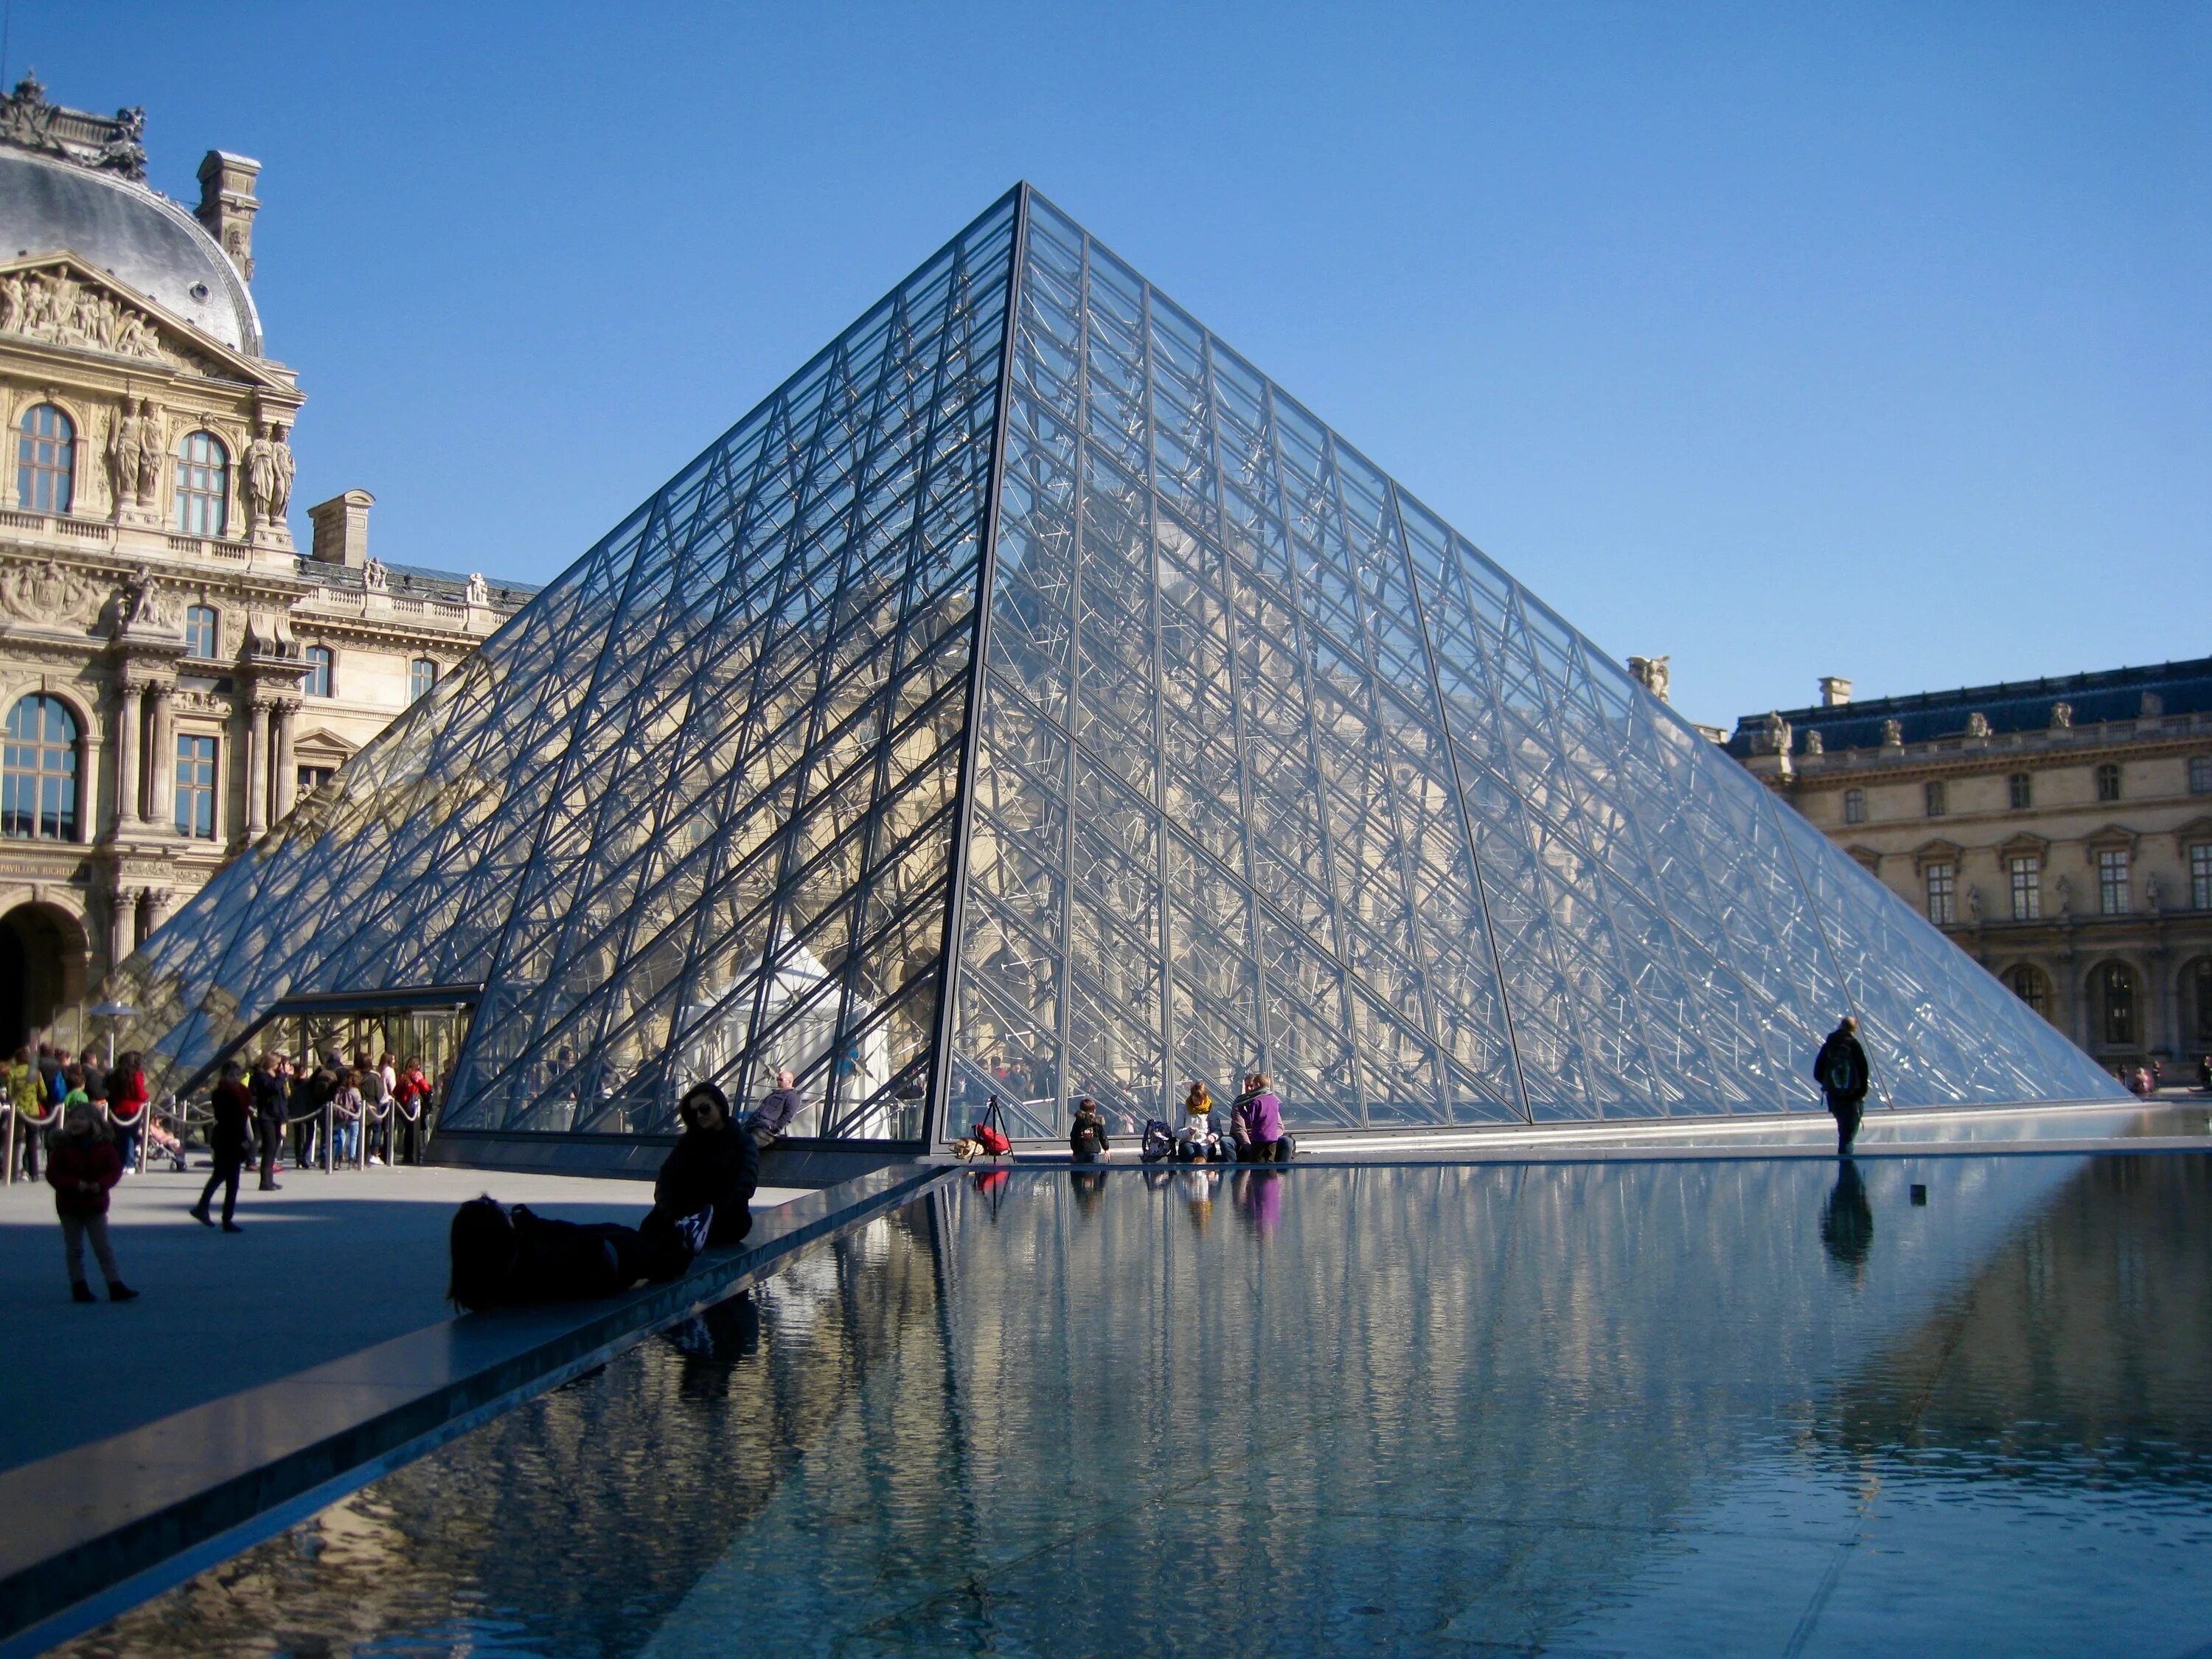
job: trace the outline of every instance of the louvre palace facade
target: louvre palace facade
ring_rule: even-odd
[[[1820,704],[1741,720],[1730,747],[1758,777],[2101,1065],[2124,1069],[2154,1060],[2171,1081],[2193,1080],[2197,1060],[2212,1051],[2212,659],[1858,702],[1841,678],[1825,679]]]
[[[1293,1127],[1380,1136],[1515,1124],[1814,1112],[1811,1056],[1841,1013],[1860,1016],[1883,1109],[2112,1097],[2110,1079],[1920,917],[1370,460],[1042,198],[1021,185],[988,210],[598,543],[147,941],[120,980],[156,1070],[182,1087],[284,1018],[431,1002],[465,1008],[441,1135],[629,1139],[671,1132],[678,1093],[703,1078],[750,1102],[785,1066],[800,1075],[805,1137],[915,1146],[943,1141],[996,1095],[1022,1135],[1057,1137],[1085,1093],[1124,1121],[1163,1115],[1194,1076],[1225,1097],[1249,1067],[1271,1073]]]
[[[106,975],[239,851],[262,836],[514,613],[529,590],[380,561],[368,552],[368,492],[352,489],[307,510],[312,538],[295,543],[289,438],[305,398],[293,371],[270,355],[252,293],[258,161],[215,150],[205,156],[196,209],[170,200],[146,183],[143,112],[100,117],[54,105],[29,77],[0,101],[0,384],[12,464],[0,504],[0,709],[5,715],[4,775],[0,775],[0,1048],[46,1036],[72,1044],[93,1036],[83,1012]]]

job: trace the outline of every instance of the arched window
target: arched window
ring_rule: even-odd
[[[40,404],[25,411],[19,424],[17,465],[17,505],[21,510],[46,514],[68,514],[72,507],[76,435],[73,423],[64,412],[52,404]]]
[[[0,753],[0,833],[9,837],[76,841],[78,823],[79,731],[76,720],[61,700],[34,694],[20,699],[7,718],[4,751]]]
[[[434,687],[437,678],[437,665],[434,660],[427,658],[417,658],[410,664],[410,701],[419,700]]]
[[[2039,1015],[2048,1018],[2051,1003],[2049,981],[2039,969],[2031,964],[2021,964],[2007,971],[2003,977],[2006,984],[2021,1001]]]
[[[190,433],[181,441],[176,464],[175,526],[179,532],[188,536],[220,538],[226,533],[228,475],[228,456],[226,447],[216,435],[204,430]]]
[[[2105,963],[2094,970],[2093,984],[2097,1006],[2098,1029],[2102,1042],[2107,1046],[2128,1047],[2136,1043],[2136,988],[2135,976],[2129,966],[2117,962]]]
[[[305,653],[307,666],[302,685],[307,695],[325,698],[333,696],[333,653],[330,647],[318,645],[307,647]]]
[[[188,606],[185,615],[185,636],[187,653],[195,658],[212,659],[217,657],[219,649],[219,617],[215,608],[203,605]]]

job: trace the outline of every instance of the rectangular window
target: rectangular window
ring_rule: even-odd
[[[2189,763],[2189,788],[2191,794],[2199,795],[2212,794],[2212,756],[2192,757]]]
[[[1945,816],[1948,808],[1946,784],[1941,780],[1929,781],[1924,787],[1925,815],[1931,817]]]
[[[196,839],[216,839],[218,740],[216,737],[179,734],[177,740],[174,819],[178,832]]]
[[[302,796],[311,793],[335,775],[336,768],[303,765],[296,768],[297,793]]]
[[[1863,823],[1865,820],[1866,808],[1865,792],[1862,789],[1853,788],[1844,791],[1843,807],[1844,822],[1849,824]]]
[[[2033,855],[2011,858],[2008,862],[2011,897],[2011,914],[2014,921],[2039,920],[2040,916],[2039,860]]]
[[[2125,915],[2130,911],[2130,854],[2124,850],[2107,850],[2098,853],[2100,913],[2108,915]]]
[[[327,699],[333,696],[333,653],[328,647],[309,647],[305,654],[307,667],[302,684],[306,695]]]
[[[2118,764],[2107,763],[2096,767],[2094,773],[2096,799],[2100,802],[2113,802],[2121,799],[2121,772]]]
[[[2011,775],[2008,781],[2009,804],[2011,810],[2027,810],[2033,805],[2033,788],[2031,774],[2021,773]]]
[[[1928,865],[1925,873],[1928,916],[1930,921],[1940,927],[1953,925],[1955,920],[1955,866],[1949,862]]]
[[[430,659],[416,659],[410,665],[410,702],[421,699],[434,688],[436,681],[436,663]]]
[[[2190,866],[2192,907],[2199,910],[2212,910],[2212,844],[2199,843],[2190,848]]]

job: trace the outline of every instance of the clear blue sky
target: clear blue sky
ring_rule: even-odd
[[[301,502],[360,485],[377,495],[374,543],[386,559],[539,580],[558,569],[1015,179],[1030,178],[1614,653],[1672,652],[1677,705],[1705,721],[1811,700],[1816,674],[1845,673],[1869,696],[2204,653],[2212,571],[2212,7],[2201,3],[1202,5],[160,5],[15,0],[8,78],[32,62],[60,102],[146,106],[155,184],[188,202],[207,147],[264,160],[257,289],[273,351],[302,375]]]

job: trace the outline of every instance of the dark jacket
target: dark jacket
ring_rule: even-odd
[[[1102,1113],[1095,1110],[1078,1111],[1073,1120],[1070,1139],[1071,1151],[1075,1158],[1087,1161],[1095,1159],[1098,1153],[1110,1149],[1106,1121]]]
[[[210,1146],[217,1164],[245,1161],[250,1144],[248,1123],[253,1100],[245,1085],[234,1080],[218,1083],[210,1097],[214,1116],[210,1133]]]
[[[1869,1069],[1865,1052],[1855,1035],[1838,1029],[1829,1035],[1816,1057],[1813,1073],[1832,1106],[1862,1103],[1869,1088]]]
[[[803,1103],[796,1089],[778,1087],[770,1091],[753,1115],[750,1126],[757,1141],[763,1143],[784,1133],[788,1125],[801,1109]]]
[[[253,1109],[257,1114],[283,1121],[288,1115],[289,1098],[289,1083],[281,1073],[257,1070],[252,1073],[251,1089]]]
[[[600,1297],[618,1293],[642,1276],[637,1260],[642,1245],[636,1231],[617,1224],[578,1224],[541,1218],[518,1204],[510,1212],[515,1232],[516,1254],[506,1300],[526,1304]]]
[[[46,1179],[56,1190],[56,1210],[60,1215],[92,1216],[105,1214],[109,1208],[109,1193],[123,1176],[120,1156],[112,1139],[102,1133],[62,1133],[50,1140]],[[80,1182],[96,1182],[96,1191],[81,1190]]]
[[[713,1129],[687,1128],[664,1163],[656,1181],[654,1214],[671,1220],[692,1214],[711,1204],[714,1212],[708,1243],[719,1245],[740,1241],[750,1229],[749,1203],[757,1187],[760,1148],[751,1134],[733,1124]]]

